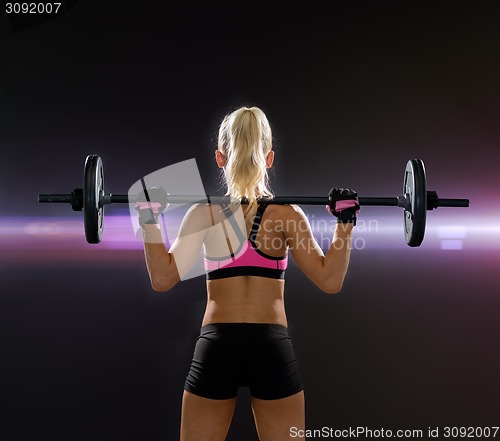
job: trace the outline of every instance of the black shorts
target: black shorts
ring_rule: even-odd
[[[244,323],[219,323],[203,326],[196,344],[190,370],[185,381],[185,391],[210,399],[227,399],[236,397],[239,386],[248,386],[252,397],[268,400],[284,398],[299,392],[303,389],[291,341],[286,327],[276,324]]]

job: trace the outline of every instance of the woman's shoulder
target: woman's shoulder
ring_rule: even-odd
[[[277,219],[288,220],[299,220],[305,217],[304,212],[301,207],[295,204],[271,204],[266,208],[266,212],[269,218],[279,220]]]
[[[184,216],[183,221],[184,226],[188,226],[194,230],[198,230],[199,231],[210,227],[212,224],[211,208],[209,204],[194,204],[189,207]]]
[[[193,204],[187,211],[185,215],[185,221],[193,222],[200,226],[204,226],[206,228],[219,223],[227,219],[232,214],[234,214],[238,210],[217,204],[201,203]]]

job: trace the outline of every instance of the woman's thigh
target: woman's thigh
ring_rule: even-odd
[[[289,397],[273,400],[263,400],[252,397],[252,406],[256,428],[261,441],[273,441],[304,440],[304,438],[295,436],[298,430],[304,430],[305,426],[305,416],[304,393],[302,391]]]
[[[182,411],[180,435],[180,441],[224,441],[228,432],[235,408],[236,398],[221,400],[207,399],[191,393],[184,391],[182,406]]]

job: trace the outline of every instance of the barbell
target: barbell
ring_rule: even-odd
[[[435,191],[427,191],[425,166],[421,159],[409,159],[404,172],[403,195],[395,197],[359,197],[359,204],[367,206],[396,206],[403,209],[404,217],[404,233],[407,244],[411,247],[418,247],[422,242],[425,234],[426,220],[426,212],[440,207],[469,207],[469,199],[440,199]],[[76,188],[69,194],[38,194],[39,203],[69,203],[75,211],[83,211],[85,236],[88,243],[95,244],[102,240],[104,223],[104,206],[114,203],[135,203],[138,196],[118,195],[104,192],[104,182],[103,163],[101,157],[95,154],[86,156],[84,172],[83,188]],[[174,204],[189,204],[200,203],[227,204],[232,201],[228,196],[210,195],[168,195],[168,202]],[[328,205],[328,196],[277,196],[265,200],[269,203],[276,204],[319,205]],[[243,198],[242,203],[246,202]]]

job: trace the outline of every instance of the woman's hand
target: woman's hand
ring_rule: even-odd
[[[357,195],[357,193],[353,190],[345,188],[339,188],[333,187],[328,194],[329,199],[329,203],[326,207],[327,211],[337,218],[339,223],[351,223],[356,226],[356,220],[359,213],[360,207]]]
[[[140,226],[147,224],[157,224],[159,215],[167,209],[169,205],[167,201],[168,197],[168,193],[161,187],[150,187],[139,192],[135,206],[135,209],[138,213]]]

